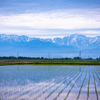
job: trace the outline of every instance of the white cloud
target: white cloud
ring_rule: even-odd
[[[62,10],[56,11],[47,12],[41,13],[33,13],[25,14],[11,15],[7,16],[1,15],[0,18],[0,33],[8,33],[23,34],[40,35],[44,34],[42,35],[56,34],[54,35],[58,34],[56,32],[52,32],[42,31],[40,30],[51,29],[62,29],[66,30],[73,29],[71,30],[76,29],[89,29],[100,28],[100,9],[87,9],[89,10],[85,9],[84,10],[82,9],[78,9],[74,10],[66,10],[60,11]],[[98,33],[94,31],[86,31],[84,32],[85,31],[79,33],[81,33],[88,34],[86,33],[90,34],[91,33],[96,34],[94,33],[98,34],[100,33],[98,31]],[[18,27],[25,27],[25,30],[21,29],[17,28]],[[15,29],[13,28],[12,29],[10,28],[9,30],[9,27],[16,27]],[[29,31],[28,28],[31,28]],[[1,28],[4,27],[4,29]],[[67,32],[66,33],[67,35]]]
[[[87,30],[85,31],[80,31],[77,33],[83,34],[89,37],[93,37],[98,36],[100,35],[100,30]]]
[[[88,12],[84,13],[88,15],[85,16],[83,12],[83,16],[81,13],[77,13],[77,10],[73,12],[73,10],[70,11],[59,12],[57,11],[58,12],[53,12],[39,13],[21,14],[17,15],[5,16],[1,16],[0,19],[0,25],[3,26],[25,26],[33,28],[42,29],[77,29],[92,28],[100,28],[100,21],[98,21],[100,18],[100,14],[95,15],[93,11],[93,13],[86,13]],[[84,11],[83,9],[82,11]]]
[[[84,33],[89,34],[99,34],[100,36],[100,29],[99,31],[97,30],[85,30],[87,31],[82,31],[79,33],[83,33],[86,34]]]
[[[44,38],[52,38],[52,39],[56,37],[64,38],[62,37],[70,35],[73,34],[75,34],[76,33],[85,35],[89,37],[94,37],[100,35],[100,30],[81,30],[83,31],[79,30],[71,30],[73,31],[67,30],[43,30],[45,29],[40,30],[36,29],[32,30],[25,29],[23,30],[19,29],[15,29],[5,28],[1,27],[3,28],[1,29],[0,30],[1,35],[3,33],[5,33],[9,35],[10,34],[25,35],[29,36],[29,37]]]

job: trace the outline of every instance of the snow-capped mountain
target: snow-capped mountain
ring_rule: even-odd
[[[75,34],[74,34],[69,36],[62,38],[64,39],[58,38],[56,38],[54,39],[55,43],[59,44],[60,45],[73,46],[81,48],[96,48],[100,46],[100,36],[94,37],[95,38],[87,37],[85,35]]]
[[[13,35],[0,34],[0,41],[2,42],[6,42],[4,41],[9,42],[27,42],[31,40],[29,37],[22,35],[23,36]]]
[[[36,38],[32,38],[22,35],[23,36],[14,35],[10,35],[0,34],[0,42],[8,42],[12,43],[17,42],[28,42],[38,40],[38,41],[47,42],[53,43],[59,45],[59,46],[63,45],[64,46],[74,46],[80,48],[95,48],[100,47],[100,36],[95,37],[93,38],[84,36],[86,35],[75,34],[62,38],[54,38],[53,40],[51,39],[44,39]]]
[[[45,53],[52,52],[53,54],[52,56],[56,55],[57,57],[58,55],[62,57],[68,56],[66,57],[71,56],[77,56],[79,52],[84,52],[84,56],[89,56],[91,52],[91,56],[100,57],[100,36],[95,37],[91,38],[92,37],[87,37],[84,35],[77,34],[73,34],[69,36],[65,36],[64,38],[57,38],[51,39],[47,38],[49,39],[33,38],[29,37],[22,35],[24,36],[12,35],[0,34],[0,56],[4,56],[5,54],[5,56],[9,54],[9,55],[13,54],[11,55],[17,55],[14,53],[19,52],[24,56],[43,56],[47,54]],[[77,55],[75,55],[76,53]],[[33,54],[35,55],[32,55]]]

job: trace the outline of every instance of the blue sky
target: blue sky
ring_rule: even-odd
[[[86,35],[87,36],[92,37],[100,35],[100,0],[0,0],[0,34],[9,34],[26,35],[31,37],[46,38],[64,37],[65,36],[77,33],[80,34]]]

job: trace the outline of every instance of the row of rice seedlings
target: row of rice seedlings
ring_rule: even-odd
[[[81,90],[86,79],[87,75],[87,72],[88,68],[85,73],[85,77],[83,81],[78,94],[77,99],[78,100],[81,93]]]
[[[3,97],[0,97],[0,100],[4,100]]]
[[[56,84],[59,84],[59,82],[61,82],[62,78],[58,80],[58,82],[56,82],[57,83],[49,87],[41,93],[38,96],[34,98],[34,100],[38,99],[43,94],[52,88],[55,87]],[[63,78],[66,79],[67,76],[67,74],[63,76],[66,76],[66,77]],[[71,74],[74,73],[72,72]],[[68,73],[69,74],[69,73]]]
[[[55,81],[55,80],[50,83],[47,83],[49,84],[45,86],[41,88],[40,88],[36,91],[34,93],[35,94],[39,92],[41,90],[48,86]],[[30,92],[31,91],[27,91],[23,93],[19,96],[20,97]],[[64,74],[63,72],[64,75],[63,76],[67,73]],[[32,88],[31,90],[33,90]],[[31,94],[33,95],[33,93]],[[58,77],[57,76],[57,78],[58,78]],[[42,84],[41,85],[42,87]]]
[[[87,100],[88,100],[89,96],[89,91],[90,79],[90,66],[89,68],[89,78],[88,83],[87,94]]]
[[[69,71],[68,69],[69,73],[72,73]],[[62,76],[64,76],[64,77],[68,74]],[[59,77],[58,79],[60,79]],[[66,72],[65,71],[65,73],[66,73]],[[49,85],[50,85],[50,84],[49,83]]]
[[[20,94],[17,98],[17,99],[22,96],[32,91],[35,87],[32,88],[28,90],[24,91],[24,93]],[[39,87],[39,91],[40,89],[40,87],[45,83],[41,84]],[[43,87],[42,88],[42,89],[47,86],[47,85]],[[50,83],[47,84],[50,85]],[[36,93],[38,92],[37,90]],[[60,70],[59,69],[59,71],[60,71]],[[58,77],[57,76],[57,78],[58,78]],[[52,82],[53,84],[53,81]],[[22,91],[21,90],[21,92],[22,92]],[[35,94],[35,93],[34,92],[34,94]],[[15,98],[16,98],[16,97],[15,96]]]
[[[42,74],[42,75],[47,76],[45,78],[46,80],[49,79],[52,74],[51,75],[51,71],[53,74],[58,75],[54,73],[56,73],[57,72],[58,74],[58,71],[57,69],[53,69],[55,70],[50,71],[52,70],[47,71],[47,72]],[[41,73],[40,72],[39,79],[41,78],[41,74]],[[59,70],[62,70],[62,68],[59,68]],[[53,73],[53,71],[54,71],[54,72]],[[49,75],[49,73],[50,73],[50,74]],[[45,74],[46,74],[47,75],[45,75]]]
[[[68,93],[64,99],[65,100],[66,100],[71,91],[78,80],[79,80],[83,73],[85,69],[84,69],[81,74],[74,83]]]
[[[11,87],[7,89],[11,89],[12,90],[5,92],[1,91],[4,93],[2,93],[5,97],[6,98],[10,97],[9,96],[9,95],[13,95],[13,92],[12,91],[16,90],[12,87]],[[16,91],[18,92],[18,88]]]
[[[73,75],[74,76],[58,94],[53,100],[57,100],[58,97],[60,96],[61,93],[66,89],[69,84],[73,81],[73,79],[75,79],[80,73],[79,71],[77,71],[78,72],[77,74],[76,73]],[[83,71],[84,71],[84,68]],[[76,74],[76,75],[75,75]]]
[[[66,72],[65,71],[62,67],[62,69],[59,74],[58,72],[56,73],[57,75],[61,74],[62,71]]]
[[[94,81],[95,89],[97,100],[99,100],[98,95],[97,89],[96,86],[95,77],[93,71],[94,70],[91,70],[93,75]]]
[[[34,81],[36,79],[36,80],[40,80],[41,75],[43,75],[43,74],[48,74],[46,76],[48,75],[49,72],[56,71],[56,69],[62,69],[58,67],[55,68],[55,67],[54,68],[53,67],[50,67],[50,70],[49,71],[47,66],[46,67],[40,67],[40,69],[37,67],[37,70],[35,71],[35,76],[33,77],[34,78]],[[33,76],[32,74],[31,76]],[[33,71],[34,72],[34,71]],[[33,73],[34,74],[34,73]],[[37,79],[38,78],[38,79]]]
[[[12,92],[14,90],[10,90],[12,91],[9,91],[9,93]],[[4,94],[8,94],[6,93],[8,92],[4,93]],[[11,93],[11,94],[12,94],[13,93]],[[9,96],[10,96],[10,95],[9,94]]]
[[[14,91],[15,91],[14,88],[12,91],[10,94],[10,95],[9,97],[9,94],[5,95],[6,100],[7,99],[10,98],[11,95],[12,96],[17,93],[19,93],[19,92],[21,89],[20,87],[20,90],[18,88],[16,91],[17,92],[12,92]],[[15,89],[17,88],[15,88],[14,86]]]
[[[45,100],[48,98],[59,88],[68,80],[66,80],[62,82],[63,83],[56,87],[56,89],[54,89],[47,97],[45,97]],[[69,76],[72,75],[71,77],[69,77],[69,80],[70,78],[73,77],[73,74],[76,75],[74,73],[76,73],[74,72],[74,73],[73,72],[72,73],[71,72]],[[77,72],[76,72],[77,73]]]
[[[100,66],[96,66],[96,70],[97,68],[100,74]]]
[[[99,75],[100,73],[100,71],[99,73],[98,68],[95,68],[98,73]]]
[[[33,69],[29,70],[28,69],[29,73],[33,74],[33,73],[35,74],[31,76],[36,76],[37,74],[37,76],[43,72],[44,72],[44,67],[38,66],[32,66],[32,68]],[[24,69],[26,71],[27,72],[27,68],[26,70]],[[46,68],[47,68],[47,67],[46,66]],[[21,71],[21,73],[22,73],[22,72]],[[24,73],[24,72],[23,71],[23,73]],[[23,69],[22,69],[22,70],[23,70]]]
[[[43,92],[43,95],[48,90],[55,86],[56,84],[53,85],[53,86],[50,87],[49,89],[46,89],[46,91]],[[39,98],[41,96],[41,94],[36,97],[36,99]],[[58,84],[58,83],[57,83]]]
[[[51,75],[52,78],[52,75],[55,75],[56,77],[56,72],[60,72],[61,68],[59,70],[55,70],[57,69],[44,73],[39,75],[38,78],[39,80],[43,78],[41,77],[46,78],[44,79],[48,81]],[[50,74],[49,75],[49,73],[50,73]],[[52,74],[52,73],[53,73],[54,74]],[[36,78],[37,78],[37,77],[36,76]]]
[[[56,69],[55,68],[51,70],[45,70],[47,71],[41,70],[43,71],[35,75],[37,76],[33,78],[36,78],[37,81],[37,77],[39,80],[42,74],[43,75],[47,74],[46,77],[47,79],[48,77],[47,78],[48,74],[49,73],[50,73],[54,71],[56,72],[56,70],[59,70],[62,68],[58,68]]]
[[[3,93],[6,95],[8,93]],[[11,92],[13,91],[9,91],[9,93]],[[8,95],[4,97],[10,96]],[[17,90],[16,94],[18,92]],[[11,94],[12,96],[12,93]]]
[[[24,88],[19,87],[19,89],[16,89],[16,87],[13,87],[14,89],[12,89],[12,91],[8,91],[9,92],[9,94],[7,94],[8,97],[12,96],[12,93],[14,95],[14,94],[17,94],[20,90],[24,90]],[[27,88],[27,87],[26,87]],[[16,90],[15,90],[16,89]],[[6,96],[6,95],[5,96]]]
[[[12,93],[14,95],[20,92],[19,91],[21,92],[25,90],[24,89],[28,90],[26,89],[28,88],[29,90],[32,86],[30,88],[28,87],[27,86],[24,88],[20,88],[20,90],[15,90],[9,91],[9,95],[8,93],[5,95],[7,98],[11,96],[12,96]]]
[[[4,97],[7,97],[13,94],[11,93],[10,92],[13,92],[14,90],[10,91],[9,92],[10,94],[8,95],[6,95],[7,93],[8,92],[5,93],[4,93],[6,96]],[[14,94],[18,93],[19,91],[14,92],[16,93],[12,93]],[[28,88],[29,88],[29,87],[28,86]],[[21,89],[20,88],[20,90],[21,90]],[[24,90],[24,89],[23,88],[23,90]]]
[[[18,92],[17,90],[16,93]],[[24,90],[23,88],[22,90]]]
[[[35,76],[37,80],[38,79],[39,81],[40,78],[39,77],[41,76],[42,78],[42,75],[40,74],[41,75],[38,77],[39,76]],[[48,72],[46,72],[42,73],[42,74],[46,74],[47,77],[48,73]],[[53,73],[54,74],[53,70],[51,72],[50,70],[51,75]],[[58,72],[60,72],[60,68],[59,70],[56,71]],[[56,70],[57,69],[54,70],[55,72]]]
[[[100,79],[95,69],[93,69],[99,80],[100,83]]]
[[[62,77],[59,78],[58,76],[57,78],[46,85],[41,88],[40,88],[37,90],[31,93],[29,96],[32,96],[37,93],[41,90],[42,90],[49,86],[53,83],[57,81],[58,79],[62,79]],[[67,73],[63,73],[63,76],[67,75],[65,74]],[[34,94],[33,95],[33,93],[34,93]]]
[[[36,74],[41,74],[42,72],[44,72],[44,71],[50,71],[51,70],[59,69],[58,67],[53,67],[51,66],[49,67],[49,70],[48,70],[48,66],[43,66],[41,67],[41,66],[37,66],[35,67],[36,69],[34,71]],[[34,67],[34,66],[33,66]],[[38,72],[38,73],[37,73]]]

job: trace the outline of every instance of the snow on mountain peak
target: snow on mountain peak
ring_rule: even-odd
[[[71,42],[77,42],[77,35],[79,34],[75,34],[74,38],[72,38]]]
[[[65,36],[64,38],[56,38],[52,39],[48,38],[46,39],[34,38],[28,37],[24,35],[20,36],[16,35],[10,35],[0,34],[0,41],[3,42],[5,41],[10,43],[11,41],[11,43],[16,42],[29,42],[34,40],[35,42],[35,40],[43,42],[48,42],[56,44],[61,46],[62,45],[69,46],[73,46],[81,48],[85,48],[83,47],[88,48],[96,47],[100,46],[100,36],[95,37],[93,38],[87,37],[84,35],[77,34],[73,34],[69,36]]]

